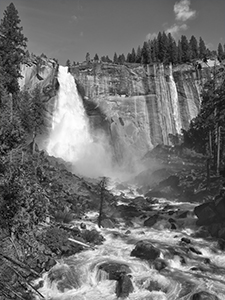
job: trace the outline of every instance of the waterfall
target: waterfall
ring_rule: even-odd
[[[91,135],[88,121],[81,97],[79,96],[74,78],[68,71],[67,67],[59,66],[58,79],[60,86],[55,104],[52,120],[52,126],[49,138],[47,149],[48,154],[63,159],[63,160],[72,164],[74,168],[74,170],[82,175],[94,177],[99,176],[104,176],[107,170],[109,170],[111,166],[111,157],[107,140],[102,134],[96,133],[94,137]]]
[[[173,77],[172,67],[170,64],[169,73],[169,86],[171,97],[173,111],[173,115],[174,119],[176,132],[179,134],[181,133],[181,129],[182,127],[180,115],[179,106],[178,95],[177,91],[176,84]]]

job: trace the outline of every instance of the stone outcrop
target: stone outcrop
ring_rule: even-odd
[[[25,90],[31,93],[37,87],[39,87],[42,93],[42,101],[46,103],[46,120],[45,124],[50,127],[51,125],[52,114],[54,109],[55,103],[55,98],[59,86],[57,78],[58,70],[58,66],[55,60],[51,59],[44,58],[38,57],[34,57],[21,66],[21,72],[22,78],[19,79],[20,90]]]

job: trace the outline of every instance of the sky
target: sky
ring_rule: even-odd
[[[205,42],[207,47],[211,50],[217,50],[219,43],[225,45],[225,0],[114,0],[0,0],[0,19],[3,19],[3,12],[12,1],[18,11],[23,29],[23,34],[28,38],[27,49],[35,54],[39,55],[43,53],[49,57],[58,59],[60,64],[65,65],[68,58],[72,62],[81,62],[85,60],[86,52],[90,53],[92,59],[97,52],[99,57],[107,55],[112,59],[115,52],[119,55],[123,53],[126,56],[134,47],[135,51],[139,45],[142,46],[145,40],[154,38],[160,31],[171,32],[175,39],[179,39],[182,34],[190,38],[193,34],[198,40],[201,36]]]

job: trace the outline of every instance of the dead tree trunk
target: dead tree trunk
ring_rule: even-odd
[[[102,215],[103,206],[104,198],[104,192],[106,183],[106,179],[104,176],[100,183],[100,204],[99,211],[98,224],[99,228],[101,227]]]
[[[217,135],[217,159],[216,172],[219,177],[220,169],[220,148],[221,132],[221,128],[222,127],[218,126]]]

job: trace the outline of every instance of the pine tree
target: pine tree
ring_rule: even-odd
[[[88,51],[85,58],[87,64],[88,63],[89,63],[91,59],[90,58],[90,53]]]
[[[141,53],[141,61],[143,64],[147,64],[151,63],[151,54],[150,50],[149,43],[145,41],[142,48]]]
[[[141,48],[139,45],[137,49],[136,59],[136,63],[141,63]]]
[[[178,63],[181,64],[182,62],[182,51],[181,42],[179,39],[178,44],[178,57],[177,55]]]
[[[136,59],[136,53],[134,48],[132,48],[131,57],[131,63],[135,63]]]
[[[94,57],[94,61],[99,61],[99,56],[98,58],[97,52]]]
[[[0,158],[2,154],[3,155],[7,155],[11,150],[16,148],[20,145],[25,141],[25,131],[21,125],[21,120],[18,109],[13,112],[12,107],[12,97],[7,93],[5,93],[1,99],[0,112]]]
[[[189,42],[190,51],[191,59],[197,59],[199,57],[198,44],[197,39],[192,35]]]
[[[158,51],[158,56],[157,56],[159,61],[163,63],[168,63],[168,40],[167,36],[164,31],[162,34],[160,31],[157,37]]]
[[[174,39],[171,34],[170,32],[168,35],[168,59],[170,63],[175,64],[178,62],[178,51],[176,43]]]
[[[224,53],[223,48],[221,43],[219,43],[218,46],[218,52],[217,50],[219,60],[222,60],[224,57]]]
[[[13,94],[19,91],[19,87],[18,80],[21,76],[20,70],[20,66],[25,56],[25,51],[27,39],[22,33],[23,27],[19,26],[21,21],[20,21],[18,13],[13,3],[11,3],[4,12],[4,15],[0,25],[0,59],[2,63],[2,66],[5,78],[5,86],[8,92]]]
[[[122,54],[118,56],[118,63],[120,64],[124,64],[125,60],[126,60],[124,54]]]
[[[199,43],[199,58],[202,59],[206,58],[206,47],[204,42],[202,38],[200,36]]]
[[[118,63],[118,59],[116,51],[114,54],[113,61],[116,65]]]
[[[185,63],[190,61],[190,50],[188,41],[186,36],[182,35],[181,38],[181,43],[182,55],[181,57],[182,63]]]
[[[157,56],[158,56],[157,52],[158,54],[158,43],[156,38],[155,38],[150,42],[150,46],[151,54],[152,62],[154,62],[154,63],[158,61]]]
[[[108,57],[110,56],[106,55],[106,62],[111,63],[113,61]]]
[[[32,134],[33,144],[33,148],[35,146],[35,142],[36,140],[37,134],[42,133],[44,129],[44,118],[45,106],[41,98],[41,91],[39,87],[37,86],[31,95],[27,92],[25,92],[21,93],[21,117],[22,125],[24,129],[28,134]],[[34,148],[33,149],[33,153],[34,151],[35,148]]]
[[[69,59],[66,61],[66,65],[69,69],[71,67],[71,63]]]
[[[132,62],[131,53],[128,53],[127,55],[126,62],[131,63]]]

